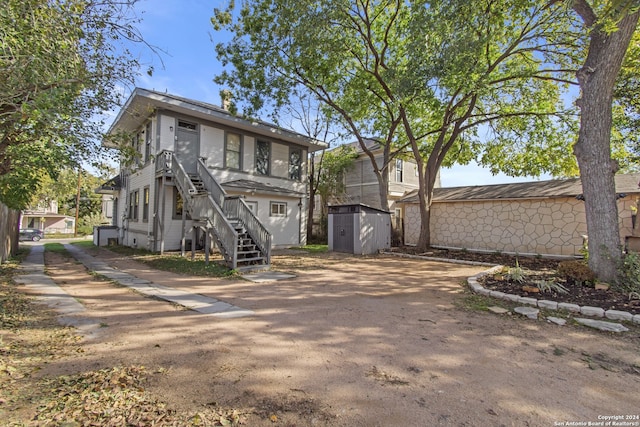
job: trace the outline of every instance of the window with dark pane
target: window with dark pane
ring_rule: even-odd
[[[291,149],[289,155],[289,178],[293,180],[301,180],[302,172],[302,149]]]
[[[265,141],[258,141],[256,151],[256,172],[261,175],[269,175],[270,171],[270,143]]]

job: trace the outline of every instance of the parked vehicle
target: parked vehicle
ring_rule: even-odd
[[[22,229],[19,233],[19,240],[22,241],[32,241],[36,242],[43,238],[44,238],[44,234],[41,230],[35,229]]]

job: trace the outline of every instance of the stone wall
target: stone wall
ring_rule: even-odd
[[[583,244],[583,235],[587,235],[584,203],[574,198],[548,198],[544,199],[525,199],[480,201],[436,202],[432,203],[432,214],[430,227],[432,245],[480,250],[568,256],[579,255]],[[420,217],[418,204],[407,204],[405,208],[405,244],[415,245],[418,239],[420,226]],[[623,245],[625,236],[631,235],[631,207],[638,195],[632,195],[618,201],[621,240]]]

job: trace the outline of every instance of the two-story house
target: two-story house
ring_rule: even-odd
[[[45,233],[58,234],[73,234],[75,230],[75,217],[61,214],[58,213],[58,202],[54,200],[48,202],[44,202],[21,212],[20,219],[20,229],[38,229]]]
[[[338,195],[328,202],[333,205],[340,204],[363,204],[378,209],[391,212],[393,228],[397,232],[401,232],[404,215],[402,205],[395,203],[406,194],[419,188],[419,180],[416,162],[409,156],[398,156],[391,160],[386,170],[388,177],[387,188],[388,206],[382,206],[380,199],[379,182],[375,174],[370,158],[357,141],[349,144],[355,149],[358,156],[350,167],[344,172],[344,194]],[[374,140],[366,139],[365,143],[367,150],[372,153],[379,168],[384,167],[384,151],[382,146]],[[319,209],[313,212],[318,222],[321,215]],[[318,198],[315,206],[321,206]],[[440,186],[438,177],[436,187]]]
[[[128,148],[134,155],[132,161],[122,165],[120,174],[101,187],[100,193],[113,195],[113,222],[118,228],[119,244],[147,248],[153,251],[178,250],[193,245],[203,244],[207,252],[214,241],[232,269],[252,264],[269,265],[270,248],[304,245],[306,241],[307,171],[306,161],[308,153],[326,148],[324,143],[265,122],[241,118],[218,106],[165,93],[136,88],[112,124],[103,143],[109,147],[123,149],[116,142],[125,134]]]

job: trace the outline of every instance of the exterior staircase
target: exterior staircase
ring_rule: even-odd
[[[270,268],[271,235],[240,196],[229,196],[211,174],[202,160],[198,160],[197,173],[187,174],[174,153],[167,152],[168,168],[171,172],[176,185],[183,199],[185,206],[195,225],[200,226],[215,241],[229,268],[244,271],[265,270]]]

